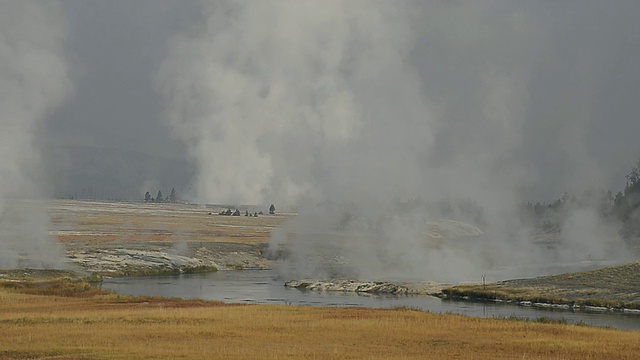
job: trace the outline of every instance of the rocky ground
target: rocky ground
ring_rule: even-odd
[[[335,279],[326,281],[308,280],[294,280],[286,282],[285,286],[302,290],[319,291],[328,291],[349,292],[379,294],[410,295],[430,295],[435,296],[439,295],[445,286],[436,282],[429,281],[417,283],[396,283],[384,281],[369,281],[342,279]]]
[[[117,246],[99,247],[69,250],[67,255],[71,262],[89,272],[104,275],[120,276],[125,275],[137,275],[171,273],[184,273],[236,269],[257,268],[262,269],[270,267],[268,261],[261,255],[263,247],[255,244],[219,243],[217,244],[205,244],[194,246],[187,244],[185,249],[177,250],[172,247],[162,246],[149,246],[149,244],[129,244],[128,248]]]
[[[290,215],[265,215],[256,217],[219,215],[221,207],[208,207],[186,204],[166,204],[55,200],[47,205],[54,229],[49,233],[63,244],[70,264],[90,273],[111,276],[140,275],[224,270],[229,269],[266,268],[270,265],[263,255],[272,229],[286,220]],[[240,211],[256,213],[259,209],[244,207]]]

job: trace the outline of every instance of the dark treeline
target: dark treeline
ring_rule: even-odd
[[[519,215],[521,223],[541,227],[552,229],[559,229],[569,216],[579,209],[590,209],[596,211],[599,217],[606,220],[614,220],[614,204],[611,191],[590,188],[586,190],[578,196],[566,193],[560,198],[548,204],[538,202],[534,204],[532,202],[528,202],[521,204]]]
[[[592,211],[605,223],[613,223],[619,226],[619,235],[629,243],[635,245],[640,245],[640,160],[626,177],[627,181],[624,189],[615,194],[609,190],[594,188],[589,188],[578,194],[565,193],[562,197],[549,203],[539,202],[525,202],[520,205],[518,215],[520,221],[518,225],[533,228],[541,228],[547,231],[561,231],[563,225],[577,210],[587,210]],[[463,199],[447,196],[439,200],[430,202],[419,198],[413,198],[403,201],[396,201],[397,208],[393,211],[397,214],[404,214],[425,209],[431,217],[439,217],[469,222],[481,228],[487,225],[486,215],[482,207],[471,198]]]
[[[151,192],[147,191],[144,196],[144,202],[161,203],[175,203],[180,201],[180,200],[176,192],[175,188],[172,188],[169,196],[164,197],[160,189],[155,197],[152,197]]]
[[[586,190],[578,196],[566,193],[560,198],[548,204],[542,203],[534,203],[528,202],[521,205],[520,216],[523,223],[529,222],[536,226],[560,229],[566,219],[578,209],[590,209],[596,212],[601,219],[608,222],[615,221],[619,222],[621,226],[619,233],[622,238],[631,243],[640,243],[640,160],[638,163],[626,177],[627,181],[624,190],[620,191],[615,195],[610,191],[592,188]]]

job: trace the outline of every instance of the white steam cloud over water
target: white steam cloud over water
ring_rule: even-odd
[[[42,182],[37,141],[37,133],[47,114],[69,94],[71,85],[67,77],[67,67],[63,54],[63,42],[66,31],[61,11],[56,1],[1,1],[0,6],[0,241],[0,267],[9,268],[26,266],[33,267],[48,267],[60,264],[62,257],[57,246],[48,239],[48,219],[45,208],[34,202],[20,200],[27,198],[33,199],[42,195]]]
[[[539,247],[532,245],[515,214],[524,194],[542,193],[535,185],[544,177],[561,192],[602,185],[597,161],[590,153],[588,128],[594,117],[588,105],[600,80],[589,74],[605,69],[611,60],[586,46],[567,50],[562,35],[566,26],[589,31],[588,14],[576,13],[572,20],[561,15],[546,18],[544,8],[489,2],[481,8],[476,1],[432,4],[393,1],[318,1],[201,2],[201,18],[189,32],[174,38],[159,76],[159,86],[169,104],[167,117],[175,134],[187,144],[191,159],[199,167],[195,187],[201,202],[258,204],[299,209],[300,216],[274,235],[272,246],[288,245],[292,275],[313,276],[322,270],[308,260],[315,255],[349,263],[349,272],[358,276],[432,277],[450,280],[480,277],[484,269],[516,264],[521,265],[554,260]],[[412,208],[410,216],[400,204],[418,198],[431,203],[448,196],[478,201],[488,224],[482,240],[445,247],[425,244],[425,234],[437,225],[452,233],[467,225],[434,223],[440,213],[422,205]],[[565,228],[568,239],[580,239],[581,251],[574,253],[570,247],[560,255],[563,261],[577,261],[590,256],[610,256],[615,246],[601,244],[612,235],[582,230],[581,224],[594,224],[591,213],[578,213]],[[554,159],[552,168],[540,166],[542,157]],[[592,48],[609,43],[602,36]]]

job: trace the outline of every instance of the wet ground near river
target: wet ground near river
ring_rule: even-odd
[[[640,330],[640,315],[616,313],[600,313],[574,312],[566,310],[532,308],[508,304],[492,303],[478,303],[444,300],[429,296],[407,296],[379,295],[333,292],[302,291],[283,287],[284,280],[279,278],[276,272],[271,270],[242,270],[240,271],[220,271],[212,273],[149,277],[106,278],[102,285],[103,289],[130,295],[152,295],[190,299],[194,298],[223,301],[229,303],[275,304],[318,306],[353,306],[379,308],[410,307],[437,313],[453,313],[481,317],[512,317],[534,319],[543,317],[577,323],[631,330]]]

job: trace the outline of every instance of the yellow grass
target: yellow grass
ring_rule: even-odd
[[[546,324],[499,319],[483,319],[454,315],[434,314],[405,309],[388,310],[353,308],[328,308],[262,305],[227,305],[215,302],[128,297],[112,294],[100,294],[87,297],[68,297],[25,294],[4,287],[0,292],[0,358],[113,359],[260,359],[267,358],[316,359],[397,359],[420,358],[460,359],[635,359],[640,353],[640,333],[562,324]]]
[[[273,228],[279,226],[291,216],[284,215],[262,215],[256,218],[243,216],[238,217],[217,215],[220,209],[203,208],[196,205],[180,204],[166,204],[126,203],[54,200],[49,203],[49,213],[53,224],[60,230],[55,233],[56,239],[63,244],[75,243],[94,244],[103,244],[111,242],[173,242],[180,241],[203,242],[222,242],[267,243]]]

